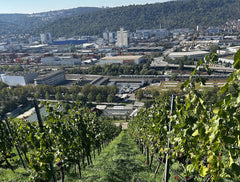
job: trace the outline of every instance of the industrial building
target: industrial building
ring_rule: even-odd
[[[65,81],[65,78],[64,71],[57,71],[52,73],[51,73],[40,77],[35,79],[34,80],[34,84],[37,85],[56,85],[60,84],[60,83]]]
[[[74,59],[71,57],[43,57],[45,58],[41,58],[41,61],[42,65],[54,66],[58,65],[62,66],[60,65],[67,65],[71,66],[81,64],[82,60],[81,62],[81,59]]]
[[[59,40],[53,41],[53,45],[81,45],[85,43],[88,43],[88,40],[87,39],[77,40],[70,39],[66,40]]]
[[[38,77],[38,74],[36,73],[8,73],[4,74],[0,74],[0,81],[4,82],[5,83],[10,86],[15,86],[19,85],[22,86],[26,86],[28,84],[34,83],[34,79]]]
[[[206,51],[193,51],[191,52],[173,52],[169,54],[169,56],[171,59],[180,58],[186,56],[193,59],[195,58],[196,59],[201,59],[203,58],[208,54],[210,53]]]
[[[133,110],[133,106],[116,106],[112,107],[108,107],[104,110],[103,111],[102,117],[103,116],[111,117],[122,118],[126,118],[131,114]]]
[[[144,59],[144,57],[142,56],[108,56],[110,57],[105,57],[101,59],[100,60],[100,65],[109,64],[124,64],[131,63],[140,64]]]

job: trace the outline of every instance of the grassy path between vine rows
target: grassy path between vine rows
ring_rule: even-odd
[[[156,166],[153,163],[153,170],[151,171],[148,166],[143,162],[146,161],[146,157],[141,154],[133,140],[130,137],[126,130],[123,130],[120,135],[105,148],[104,148],[99,156],[96,156],[96,160],[93,160],[93,165],[87,166],[85,170],[82,171],[82,178],[83,179],[79,180],[79,175],[73,170],[66,174],[65,178],[65,182],[151,182],[162,181],[162,171],[161,167],[156,179],[154,177],[154,171]],[[0,181],[7,182],[13,182],[17,181],[22,182],[27,182],[29,177],[27,172],[22,167],[17,169],[14,174],[11,170],[0,169]],[[58,181],[60,181],[60,177]]]
[[[83,178],[79,181],[90,182],[96,181],[101,182],[145,182],[149,181],[153,182],[156,181],[154,177],[154,172],[150,172],[149,168],[144,162],[144,158],[137,148],[137,147],[126,131],[122,131],[122,132],[108,147],[104,149],[100,156],[94,161],[94,165],[87,168],[83,173]],[[161,181],[159,178],[157,181]]]

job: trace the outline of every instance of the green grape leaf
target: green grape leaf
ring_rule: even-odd
[[[191,165],[187,165],[186,170],[189,172],[194,172],[194,168],[195,169],[193,164],[189,164]]]
[[[221,93],[225,93],[228,89],[229,88],[229,84],[228,83],[226,84],[225,85],[221,87]]]
[[[188,86],[190,82],[191,81],[187,80],[181,85],[181,88],[182,90]]]
[[[232,66],[236,69],[240,69],[240,48],[234,56],[234,66]]]
[[[231,172],[236,174],[238,177],[240,174],[240,166],[234,163],[231,165]]]

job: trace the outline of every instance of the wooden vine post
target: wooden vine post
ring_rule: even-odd
[[[40,129],[41,132],[44,132],[43,124],[40,112],[38,105],[38,103],[36,99],[34,99],[34,105],[36,113],[37,116]],[[50,162],[50,168],[52,172],[53,180],[55,182],[57,182],[55,175],[54,166],[53,168],[53,164],[54,163]]]
[[[163,179],[163,182],[168,182],[169,180],[169,166],[170,168],[169,163],[169,151],[167,151],[165,157],[166,158],[165,167]],[[174,95],[172,95],[171,100],[171,112],[169,114],[171,115],[173,111],[174,103]],[[167,146],[167,150],[171,149],[170,148],[170,137],[168,137]],[[171,122],[170,120],[169,125],[168,131],[170,132],[171,130]]]

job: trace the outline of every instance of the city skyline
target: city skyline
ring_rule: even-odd
[[[68,9],[80,7],[114,7],[130,5],[136,4],[159,3],[165,2],[171,0],[121,0],[117,1],[105,0],[98,1],[94,0],[67,0],[69,1],[63,0],[43,0],[39,1],[27,0],[10,0],[8,1],[4,1],[0,3],[0,14],[5,14],[18,13],[27,14],[43,12],[58,10],[64,9]]]

